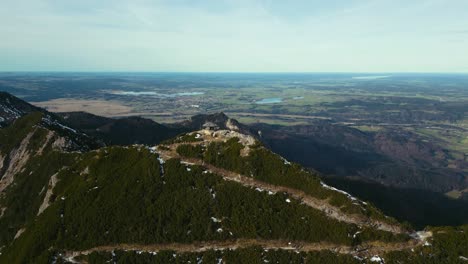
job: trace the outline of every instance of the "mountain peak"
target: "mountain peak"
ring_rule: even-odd
[[[250,134],[249,129],[247,128],[236,120],[228,117],[225,113],[221,112],[216,113],[208,114],[200,114],[193,116],[188,120],[174,125],[174,126],[179,127],[183,127],[189,131],[194,131],[204,129],[208,125],[214,130],[231,130],[239,132],[246,134]]]

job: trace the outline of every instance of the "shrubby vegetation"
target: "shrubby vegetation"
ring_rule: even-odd
[[[281,239],[316,242],[323,241],[347,245],[355,244],[351,235],[359,229],[354,225],[346,224],[326,217],[322,212],[301,204],[293,199],[287,204],[288,195],[282,194],[273,195],[244,187],[237,183],[225,181],[219,176],[204,172],[202,167],[194,166],[188,167],[174,159],[166,161],[162,176],[157,156],[145,148],[129,147],[111,147],[83,154],[80,161],[61,171],[58,176],[60,180],[54,190],[55,200],[47,210],[33,221],[29,222],[25,232],[11,246],[6,248],[0,258],[0,262],[38,262],[37,255],[47,259],[56,251],[67,249],[79,250],[101,245],[124,243],[138,243],[143,244],[173,242],[189,243],[196,241],[221,240],[243,238]]]
[[[11,184],[0,199],[0,207],[6,207],[5,213],[0,219],[0,245],[8,245],[12,240],[18,230],[34,220],[39,208],[42,203],[46,193],[49,180],[52,175],[59,171],[61,167],[71,164],[74,158],[75,154],[67,154],[56,152],[49,152],[47,155],[34,157],[29,161],[27,166],[24,171],[15,176],[15,184]]]
[[[211,142],[204,152],[204,148],[185,145],[179,146],[177,150],[181,155],[189,157],[203,157],[204,161],[214,165],[220,167],[246,175],[262,181],[277,185],[285,186],[304,191],[306,193],[320,199],[330,199],[331,204],[338,207],[346,213],[355,214],[362,214],[385,222],[398,223],[393,219],[385,217],[376,207],[361,204],[357,204],[352,201],[344,194],[333,191],[323,187],[319,177],[305,170],[298,164],[287,162],[278,155],[270,151],[258,144],[250,147],[251,149],[250,154],[245,157],[241,156],[240,152],[244,147],[237,138],[232,138],[225,142]]]
[[[0,149],[3,154],[9,153],[13,149],[18,146],[21,142],[26,136],[28,134],[33,131],[35,127],[40,123],[42,117],[42,113],[36,112],[31,114],[30,114],[18,119],[11,125],[5,128],[0,129]]]
[[[163,145],[168,145],[176,143],[185,143],[202,141],[204,139],[198,138],[196,137],[196,133],[192,133],[190,134],[184,133],[186,134],[179,135],[171,139],[165,140],[160,143]]]
[[[175,159],[165,161],[163,171],[156,155],[142,147],[110,147],[86,153],[60,153],[52,150],[49,146],[42,155],[33,156],[23,171],[16,176],[15,182],[0,199],[0,206],[7,207],[4,215],[0,220],[0,241],[3,246],[0,263],[49,263],[63,250],[79,250],[101,245],[125,243],[145,244],[174,242],[189,243],[196,241],[218,241],[242,238],[261,239],[279,239],[289,241],[328,242],[344,245],[356,245],[369,240],[404,241],[406,236],[395,236],[387,232],[366,229],[353,239],[359,228],[326,217],[322,212],[306,206],[292,199],[288,204],[286,194],[269,195],[266,191],[249,189],[237,183],[224,181],[221,177],[207,172],[200,166],[185,166]],[[331,203],[340,206],[347,206],[349,202],[346,196],[323,188],[319,179],[295,164],[288,164],[280,157],[259,146],[253,146],[249,157],[242,157],[239,152],[243,147],[235,138],[225,143],[213,143],[208,146],[180,145],[177,150],[182,155],[195,158],[201,158],[214,165],[245,174],[263,181],[299,189],[322,199],[330,198]],[[355,263],[356,259],[327,252],[301,253],[279,250],[264,251],[258,247],[244,249],[173,255],[170,251],[159,252],[156,256],[129,252],[117,252],[115,259],[118,263],[180,263],[190,260],[201,258],[208,263],[221,258],[229,263],[255,263],[265,260],[284,262]],[[434,230],[435,238],[431,246],[418,249],[422,255],[405,251],[388,254],[385,259],[390,263],[406,259],[414,259],[416,263],[452,263],[467,255],[467,227]],[[14,123],[15,129],[0,129],[3,136],[0,140],[2,151],[14,149],[40,120],[40,116],[32,114]],[[50,207],[36,218],[37,211],[44,198],[50,176],[60,170],[58,183],[53,191]],[[47,131],[39,126],[35,131],[28,146],[33,151],[43,145]],[[110,254],[95,253],[86,257],[90,263],[101,263],[110,259]],[[25,232],[10,244],[17,231],[26,226]]]
[[[434,233],[433,238],[429,240],[427,245],[419,247],[412,252],[408,250],[389,253],[385,256],[386,263],[398,263],[435,264],[440,264],[465,263],[468,261],[461,258],[468,258],[468,225],[463,226],[455,227],[444,227],[428,228]]]
[[[222,263],[241,263],[245,264],[276,263],[309,263],[332,264],[338,263],[347,264],[362,263],[351,256],[336,254],[328,251],[318,252],[309,252],[309,253],[284,250],[265,250],[259,247],[250,247],[241,249],[217,251],[213,250],[197,253],[177,253],[173,251],[162,251],[155,254],[142,252],[139,254],[133,251],[126,252],[124,251],[116,251],[113,257],[111,253],[93,253],[82,258],[92,264],[100,264],[109,263],[109,261],[114,261],[119,264],[122,263],[130,264],[161,263],[169,264],[174,263],[203,263],[212,264],[219,263],[219,259],[223,261]]]
[[[176,151],[182,156],[192,158],[202,159],[203,157],[203,147],[200,145],[194,145],[185,144],[178,146]]]
[[[363,242],[370,241],[374,241],[397,242],[404,242],[410,240],[410,238],[407,234],[401,233],[403,234],[397,234],[367,227],[365,227],[358,233],[353,241],[354,245],[358,245],[362,243]]]
[[[29,159],[22,171],[16,174],[14,183],[10,185],[4,191],[0,197],[0,208],[5,208],[3,215],[0,219],[0,248],[10,244],[18,230],[32,222],[38,211],[39,207],[44,199],[50,177],[57,172],[63,167],[71,164],[77,155],[72,153],[61,153],[54,151],[50,145],[45,147],[40,156],[37,152],[46,142],[47,130],[39,126],[42,117],[42,113],[32,113],[16,120],[13,124],[0,130],[0,150],[4,155],[17,148],[26,135],[33,132],[27,146],[30,153]]]

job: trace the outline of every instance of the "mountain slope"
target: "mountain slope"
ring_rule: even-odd
[[[0,235],[0,245],[4,245],[21,234],[24,227],[36,214],[42,203],[36,198],[47,196],[48,185],[54,185],[50,179],[62,169],[72,163],[74,158],[78,153],[97,148],[100,144],[84,134],[61,123],[58,117],[44,110],[35,107],[21,100],[6,93],[0,93],[0,103],[1,107],[0,116],[5,127],[0,129],[0,224],[1,228]]]
[[[0,261],[12,263],[21,262],[48,262],[71,250],[81,250],[104,246],[124,244],[147,245],[166,243],[208,243],[220,241],[236,241],[244,245],[248,239],[263,240],[269,245],[281,245],[284,240],[301,244],[314,250],[318,247],[315,243],[330,243],[323,249],[336,247],[346,249],[351,254],[351,249],[365,243],[377,250],[382,250],[376,241],[381,240],[391,248],[393,243],[404,243],[405,247],[418,244],[404,235],[379,230],[372,225],[360,225],[361,222],[344,221],[301,201],[305,197],[298,197],[293,193],[277,189],[275,193],[263,191],[245,185],[241,182],[226,181],[224,173],[228,170],[210,165],[189,165],[176,157],[170,158],[166,155],[172,144],[149,149],[145,147],[110,147],[88,152],[78,152],[68,153],[41,137],[36,140],[28,140],[27,153],[34,153],[13,176],[11,183],[2,191],[0,223],[7,229],[1,229],[2,247]],[[40,126],[43,117],[42,113],[34,113],[17,119],[12,125],[1,130],[4,135],[19,135],[22,127],[29,131],[47,131]],[[231,131],[235,135],[247,140],[237,144],[254,144],[250,136]],[[278,166],[288,166],[280,158]],[[8,149],[10,145],[2,144],[2,150]],[[348,199],[346,195],[339,194],[340,199]],[[188,138],[184,135],[174,141]],[[325,193],[330,190],[322,186]],[[40,154],[36,149],[44,149]],[[156,148],[160,154],[155,153]]]
[[[65,144],[63,147],[69,151],[88,150],[103,146],[102,142],[97,141],[85,134],[78,128],[72,128],[66,125],[66,124],[60,116],[32,105],[8,93],[0,91],[0,127],[6,127],[22,117],[27,116],[35,116],[39,119],[27,125],[23,128],[36,127],[40,127],[52,131],[59,136],[67,140],[61,144]]]
[[[0,91],[0,127],[3,127],[9,124],[18,118],[28,113],[35,112],[43,112],[45,111],[28,103],[8,93]]]
[[[109,118],[98,116],[84,112],[65,112],[56,114],[61,117],[63,122],[69,126],[81,130],[87,134],[105,142],[110,145],[128,145],[135,144],[156,145],[163,141],[174,137],[179,134],[201,129],[205,123],[213,123],[221,129],[232,129],[246,134],[250,134],[249,128],[233,119],[231,119],[223,113],[217,113],[204,115],[200,114],[192,117],[188,120],[179,123],[167,124],[160,124],[152,120],[139,117]]]
[[[398,223],[382,215],[377,209],[346,194],[323,184],[313,175],[263,148],[253,137],[234,131],[221,130],[217,131],[199,131],[184,135],[158,146],[109,147],[83,153],[71,152],[63,162],[34,162],[37,169],[26,169],[5,192],[1,204],[7,212],[19,204],[28,214],[23,216],[23,225],[12,226],[14,213],[8,213],[0,218],[2,226],[9,226],[9,235],[2,229],[3,244],[0,257],[0,263],[45,263],[57,261],[88,261],[92,263],[103,263],[111,259],[127,260],[132,259],[137,263],[163,262],[169,251],[172,257],[167,263],[182,259],[203,259],[207,261],[214,255],[219,259],[243,259],[248,254],[258,260],[266,258],[273,261],[286,257],[301,262],[307,259],[324,263],[359,263],[384,258],[388,259],[406,257],[420,258],[432,254],[422,246],[429,240],[436,245],[429,232],[418,235],[410,233]],[[10,189],[15,186],[22,187],[33,180],[19,182],[31,172],[40,174],[43,179],[35,184],[27,201],[12,198],[25,196],[19,189]],[[41,164],[62,164],[53,170],[42,173]],[[258,248],[272,250],[272,255],[259,253]],[[411,248],[417,252],[424,251],[422,255],[411,253]],[[293,251],[301,252],[292,258]]]
[[[155,146],[134,145],[95,148],[89,141],[89,137],[67,126],[54,116],[48,116],[46,112],[33,112],[16,118],[6,127],[0,129],[0,147],[2,176],[1,181],[4,187],[0,192],[0,263],[105,263],[109,262],[132,263],[228,262],[357,263],[381,262],[400,263],[409,260],[414,263],[461,263],[467,255],[467,227],[447,228],[431,228],[418,232],[382,214],[377,208],[346,193],[323,183],[318,176],[270,151],[251,135],[243,133],[242,128],[221,115],[214,120],[219,130],[199,130],[178,136]],[[196,122],[198,126],[209,118],[205,116]]]
[[[443,194],[419,189],[414,189],[390,187],[372,182],[368,182],[360,180],[347,179],[342,177],[328,177],[324,179],[327,183],[340,189],[352,193],[361,199],[370,201],[385,213],[394,217],[401,221],[405,221],[410,222],[415,228],[423,228],[428,225],[433,226],[456,225],[460,225],[468,223],[468,202],[462,199],[453,199]]]
[[[381,239],[390,243],[405,242],[407,237],[367,228],[362,228],[357,225],[335,220],[320,211],[303,204],[297,199],[285,193],[272,194],[245,187],[238,183],[226,181],[215,173],[211,173],[201,166],[184,164],[179,159],[172,159],[162,162],[158,155],[143,147],[112,147],[89,152],[76,157],[73,165],[60,171],[57,176],[57,183],[48,207],[25,227],[25,231],[14,240],[2,253],[3,260],[15,262],[29,260],[33,262],[52,258],[64,250],[79,250],[100,246],[133,243],[139,245],[150,245],[156,243],[191,243],[195,241],[217,241],[247,239],[285,240],[311,242],[326,242],[345,247],[357,246],[365,241],[373,241]],[[348,234],[355,234],[359,231],[363,233],[353,237]]]
[[[72,127],[78,128],[87,134],[103,141],[110,145],[150,144],[157,144],[162,141],[173,137],[183,132],[187,132],[187,129],[181,129],[171,128],[153,121],[152,120],[139,117],[130,117],[115,119],[97,116],[95,115],[83,112],[71,112],[67,113],[58,113],[63,118],[63,122]]]
[[[223,130],[217,131],[210,134],[205,130],[192,133],[196,140],[181,144],[177,139],[173,145],[164,145],[161,149],[161,155],[172,158],[177,157],[188,163],[202,165],[222,176],[226,180],[238,182],[248,187],[252,187],[272,193],[282,192],[287,193],[309,206],[324,212],[330,217],[341,221],[366,226],[397,233],[403,233],[404,229],[400,226],[396,225],[394,220],[384,216],[376,209],[364,202],[360,201],[346,193],[335,189],[325,184],[316,176],[304,170],[296,164],[292,164],[286,160],[263,147],[253,137],[233,131]],[[186,138],[180,136],[180,141]]]
[[[48,183],[51,177],[65,167],[72,163],[79,150],[87,150],[91,148],[86,142],[77,141],[85,136],[70,137],[61,134],[65,131],[52,129],[43,113],[35,112],[16,119],[10,126],[0,129],[0,207],[1,211],[0,224],[0,243],[3,245],[20,234],[22,229],[27,222],[35,216],[41,203],[37,198],[46,196]]]
[[[339,125],[334,125],[327,121],[317,121],[312,125],[280,126],[261,124],[255,124],[250,127],[254,131],[260,131],[262,141],[274,151],[307,167],[315,169],[325,174],[347,177],[352,176],[390,186],[402,188],[415,188],[445,193],[455,188],[463,190],[468,186],[468,181],[463,172],[468,163],[462,160],[458,161],[457,167],[447,165],[451,158],[447,150],[429,139],[408,131],[389,129],[383,129],[377,132],[363,132],[359,130]]]

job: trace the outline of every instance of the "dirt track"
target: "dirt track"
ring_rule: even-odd
[[[278,250],[276,249],[290,250],[304,252],[328,250],[334,252],[342,254],[351,254],[355,256],[366,257],[382,254],[388,252],[412,248],[418,245],[418,242],[412,241],[405,243],[393,243],[371,242],[354,247],[329,243],[317,243],[277,240],[243,239],[237,239],[239,240],[223,241],[195,242],[190,244],[175,243],[159,244],[120,244],[94,247],[86,250],[78,251],[65,251],[64,258],[70,259],[82,255],[87,255],[93,252],[111,252],[115,250],[134,251],[138,251],[152,253],[167,250],[175,251],[179,253],[196,252],[204,252],[210,250],[225,250],[230,249],[232,250],[254,246],[259,246],[265,249]]]
[[[265,249],[277,250],[278,249],[304,252],[328,250],[337,253],[369,258],[373,256],[383,254],[387,252],[409,249],[422,245],[426,239],[418,239],[414,238],[407,242],[395,243],[389,243],[378,241],[367,242],[354,247],[348,245],[344,245],[322,242],[312,242],[277,240],[251,239],[242,239],[223,241],[199,241],[188,244],[178,243],[152,244],[120,244],[100,246],[80,251],[66,251],[63,256],[66,260],[74,261],[74,257],[82,255],[87,255],[93,252],[111,252],[115,250],[134,251],[153,253],[158,251],[171,250],[179,253],[196,252],[202,252],[210,250],[232,250],[254,246],[259,246]],[[169,146],[169,149],[158,148],[158,154],[165,160],[173,158],[178,158],[183,162],[202,166],[213,173],[218,174],[226,180],[237,182],[247,187],[254,188],[260,188],[266,191],[287,193],[292,197],[301,201],[306,205],[322,211],[330,217],[344,222],[356,224],[360,226],[370,226],[395,233],[407,232],[400,227],[380,222],[355,215],[348,215],[342,212],[337,208],[331,205],[325,200],[321,200],[311,196],[301,191],[282,186],[278,186],[259,181],[252,178],[219,168],[205,163],[199,159],[192,159],[181,157],[176,150],[177,146],[186,143],[177,143]],[[201,144],[207,142],[194,142],[189,144]]]
[[[394,233],[407,233],[402,227],[367,218],[361,215],[352,215],[343,213],[340,209],[328,203],[328,200],[321,200],[305,193],[305,192],[287,187],[275,185],[260,181],[253,178],[249,177],[207,164],[203,160],[183,157],[178,154],[176,150],[181,143],[169,145],[169,150],[165,149],[159,149],[158,153],[163,159],[167,160],[171,158],[177,158],[184,162],[205,167],[210,171],[218,175],[222,176],[225,180],[237,182],[247,187],[254,188],[258,188],[276,193],[279,192],[283,192],[288,194],[292,197],[311,207],[319,210],[325,213],[328,217],[336,219],[340,221],[361,226],[367,226]],[[207,143],[203,141],[189,143],[193,145]],[[218,141],[221,139],[216,139],[214,140]]]

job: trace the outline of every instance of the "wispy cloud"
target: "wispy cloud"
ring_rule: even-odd
[[[159,0],[155,1],[145,0],[83,0],[79,1],[65,0],[5,0],[0,11],[0,70],[134,70],[159,71],[383,71],[468,71],[467,37],[468,27],[468,0],[417,0],[413,1],[393,0],[297,0],[287,1],[265,0]],[[451,36],[456,36],[455,42]]]

